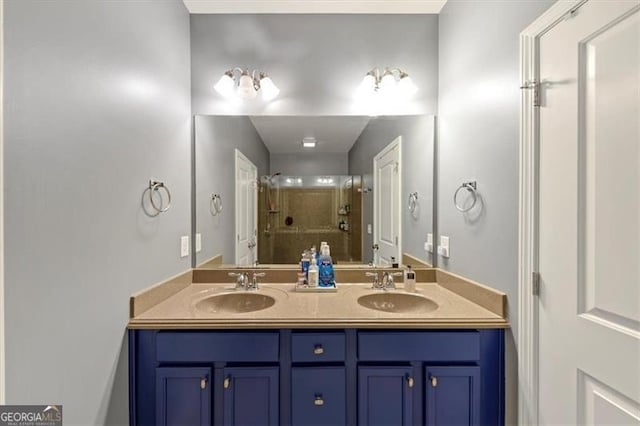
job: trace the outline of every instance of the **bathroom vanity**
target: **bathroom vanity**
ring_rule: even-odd
[[[256,291],[233,290],[233,283],[205,283],[212,273],[200,274],[195,269],[189,277],[180,277],[132,297],[129,329],[131,425],[194,425],[363,425],[382,424],[405,425],[497,425],[504,424],[504,328],[509,326],[504,317],[504,295],[438,270],[431,270],[432,282],[419,282],[416,294],[408,294],[400,287],[387,291],[375,290],[363,283],[342,285],[336,294],[296,293],[292,284],[267,283]],[[265,298],[273,299],[273,303],[262,306]]]

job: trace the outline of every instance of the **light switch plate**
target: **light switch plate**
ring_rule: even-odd
[[[424,250],[427,252],[432,253],[433,251],[433,235],[432,233],[428,233],[427,236],[427,240],[424,245]]]
[[[440,243],[438,247],[438,253],[441,257],[445,258],[449,258],[450,256],[450,241],[448,236],[440,236]]]
[[[195,236],[195,249],[196,253],[200,252],[202,249],[202,238],[201,233],[196,233]]]
[[[367,232],[368,234],[372,234],[372,226],[371,224],[367,224]]]
[[[187,236],[182,236],[180,240],[181,246],[180,255],[181,257],[185,257],[189,255],[189,237]]]

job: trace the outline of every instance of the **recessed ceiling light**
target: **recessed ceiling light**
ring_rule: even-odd
[[[313,137],[304,137],[302,141],[302,144],[304,148],[314,148],[316,145],[316,139]]]

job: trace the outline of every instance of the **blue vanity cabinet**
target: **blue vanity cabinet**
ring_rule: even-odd
[[[504,425],[504,329],[377,329],[365,329],[165,330],[131,329],[129,333],[130,425],[274,425],[292,426],[321,425],[425,425],[429,426],[468,425]]]
[[[225,426],[248,425],[279,426],[279,367],[230,367],[223,369],[223,387],[224,413],[223,417]]]
[[[480,366],[432,366],[426,368],[426,425],[431,426],[453,426],[480,425]]]
[[[414,424],[413,411],[415,381],[413,377],[413,368],[409,366],[359,366],[358,371],[358,425],[384,425],[407,426]]]
[[[156,396],[155,400],[156,412],[156,424],[162,426],[177,426],[187,424],[197,426],[211,425],[211,369],[204,367],[161,367],[156,369]]]

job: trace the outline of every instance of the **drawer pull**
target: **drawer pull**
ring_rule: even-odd
[[[200,388],[204,390],[206,388],[207,382],[207,378],[205,377],[201,379],[200,384]]]
[[[317,355],[322,355],[324,353],[324,349],[323,349],[322,345],[315,345],[313,353]]]
[[[315,397],[314,404],[317,406],[323,406],[324,404],[324,400],[322,397],[322,395],[316,395]]]
[[[413,377],[409,376],[407,376],[407,383],[409,388],[413,388],[414,386],[414,381]]]
[[[226,377],[224,380],[224,381],[223,385],[225,389],[228,389],[230,386],[231,382],[230,377]]]
[[[437,382],[438,384],[437,378],[435,376],[431,376],[430,378],[430,382],[432,386],[433,387],[437,387]]]

